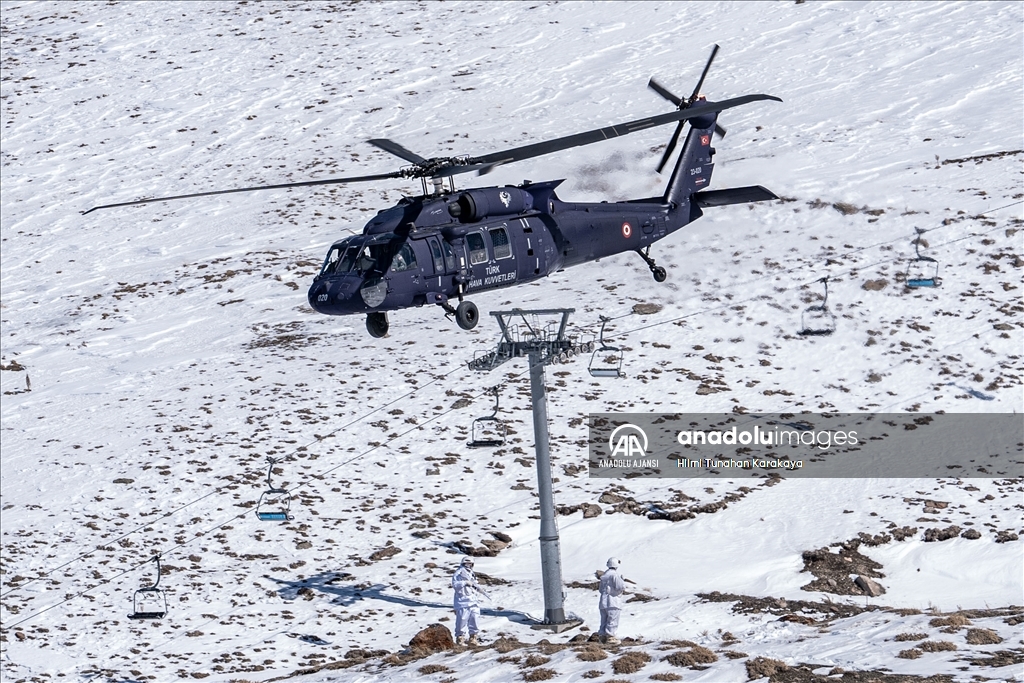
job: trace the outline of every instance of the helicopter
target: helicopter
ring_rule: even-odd
[[[771,95],[753,94],[710,103],[699,92],[720,46],[715,45],[691,96],[682,99],[652,78],[647,85],[677,108],[667,113],[484,155],[425,158],[390,139],[372,139],[367,142],[406,161],[410,165],[388,173],[212,191],[107,204],[84,211],[241,192],[412,178],[421,179],[422,195],[404,197],[394,206],[380,211],[359,234],[333,242],[306,295],[311,308],[328,315],[365,314],[367,331],[374,338],[384,337],[389,331],[388,312],[416,306],[437,305],[464,330],[473,329],[479,321],[479,309],[466,296],[534,281],[570,267],[628,251],[637,252],[659,284],[667,278],[666,270],[649,253],[652,245],[702,216],[704,208],[779,199],[762,185],[709,190],[714,163],[713,134],[726,135],[717,121],[721,111],[758,101],[782,99]],[[455,190],[454,176],[474,172],[482,176],[503,165],[672,123],[677,125],[657,168],[660,173],[674,152],[687,122],[690,126],[663,196],[614,202],[578,203],[561,201],[554,191],[564,180]]]

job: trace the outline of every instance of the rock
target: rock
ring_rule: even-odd
[[[451,631],[445,626],[441,624],[435,623],[422,630],[415,635],[409,643],[409,647],[414,650],[429,653],[434,653],[453,649],[455,645]]]
[[[592,518],[600,516],[602,513],[602,509],[599,505],[593,504],[587,504],[583,506],[583,518]]]
[[[376,551],[371,554],[369,559],[372,561],[378,561],[390,558],[402,552],[401,549],[394,546],[390,546]]]
[[[886,279],[882,278],[883,279],[869,280],[863,283],[862,288],[868,291],[880,291],[887,287],[889,283]]]
[[[855,579],[854,582],[864,593],[872,597],[878,597],[885,593],[885,589],[880,584],[869,578],[858,575]]]
[[[960,526],[952,525],[944,529],[930,528],[925,530],[923,540],[926,542],[930,542],[943,541],[957,537],[961,531]]]
[[[981,533],[974,529],[968,529],[961,534],[961,537],[970,540],[976,540],[981,538]]]
[[[509,544],[498,540],[485,539],[480,542],[486,547],[495,553],[499,553],[499,552],[507,547]]]
[[[461,540],[452,543],[452,547],[457,551],[463,554],[476,557],[494,557],[498,553],[488,547],[474,547],[471,542],[467,540]]]
[[[1005,530],[999,530],[997,534],[995,541],[997,543],[1004,543],[1018,540],[1019,537],[1018,534],[1011,531]]]
[[[599,503],[612,504],[616,504],[624,502],[625,498],[609,491],[604,492],[599,499]]]
[[[510,544],[513,540],[511,536],[502,532],[492,531],[488,533],[490,533],[494,538],[507,544]]]
[[[635,314],[642,315],[650,315],[658,313],[662,310],[662,305],[655,303],[636,303],[632,309]]]
[[[779,621],[797,623],[805,625],[814,625],[815,621],[808,617],[802,615],[792,614],[787,614],[780,617]]]

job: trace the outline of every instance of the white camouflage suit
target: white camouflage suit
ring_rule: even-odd
[[[623,579],[616,568],[608,568],[600,578],[600,590],[599,606],[601,621],[599,636],[615,637],[618,626],[622,603],[621,596],[625,590],[625,584]]]
[[[477,622],[480,612],[477,597],[477,580],[471,566],[463,564],[456,571],[452,578],[452,586],[454,590],[454,609],[456,614],[455,637],[461,637],[466,633],[467,627],[470,637],[479,632]]]

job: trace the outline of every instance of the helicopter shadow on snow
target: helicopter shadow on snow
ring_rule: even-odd
[[[346,607],[351,606],[362,600],[375,600],[408,607],[432,608],[450,611],[454,609],[451,603],[434,602],[405,596],[384,593],[386,586],[381,584],[354,583],[355,576],[344,572],[326,572],[296,581],[284,580],[265,574],[263,577],[278,584],[278,592],[284,600],[292,601],[301,598],[312,599],[315,593],[334,596],[331,603]],[[480,608],[481,616],[502,617],[516,623],[527,625],[535,623],[534,619],[522,612],[499,608]]]

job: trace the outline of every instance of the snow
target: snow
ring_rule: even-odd
[[[504,632],[528,643],[565,643],[580,630],[554,635],[530,630],[520,614],[542,614],[528,374],[522,360],[480,377],[464,365],[497,340],[491,309],[574,307],[573,326],[596,334],[599,314],[616,317],[608,332],[625,351],[625,380],[595,380],[581,361],[547,369],[556,505],[594,503],[608,489],[646,503],[683,493],[700,505],[739,495],[723,509],[674,523],[626,513],[559,517],[563,579],[586,584],[611,554],[650,601],[627,603],[620,631],[654,659],[629,681],[672,670],[694,681],[745,680],[754,656],[861,671],[1023,680],[1020,625],[1007,617],[1024,602],[1022,544],[998,533],[1024,534],[1022,479],[780,480],[592,480],[565,467],[585,464],[586,414],[594,412],[1022,412],[1021,257],[1024,52],[1021,3],[55,3],[3,2],[0,241],[3,679],[264,681],[335,661],[357,648],[400,653],[416,631],[451,615],[449,579],[459,559],[450,544],[506,532],[514,542],[495,557],[478,557],[477,572],[504,579],[480,619],[486,643]],[[422,155],[481,154],[669,111],[645,83],[653,75],[678,94],[688,96],[713,42],[723,46],[703,88],[711,100],[763,92],[783,98],[727,111],[712,188],[764,184],[784,201],[716,209],[653,249],[670,278],[657,286],[636,256],[622,255],[474,299],[485,318],[475,331],[462,332],[432,307],[393,313],[388,338],[370,340],[360,319],[318,317],[305,304],[305,291],[328,246],[419,185],[404,181],[224,196],[79,214],[98,203],[395,170],[396,159],[364,142],[386,136]],[[654,172],[670,126],[461,178],[462,186],[563,178],[562,199],[592,201],[660,195],[667,179]],[[890,523],[919,529],[910,538],[858,549],[880,565],[886,594],[873,598],[804,591],[803,552],[889,531]],[[310,681],[443,680],[418,668],[441,663],[460,681],[521,680],[520,665],[488,649],[437,655],[395,667],[377,657],[357,666],[304,675]],[[804,624],[698,597],[710,593],[880,608]],[[464,448],[472,418],[492,411],[486,387],[499,383],[512,442],[495,454]],[[151,553],[162,552],[170,614],[158,623],[128,621],[133,591],[154,580]],[[895,280],[913,254],[914,228],[926,229],[927,253],[940,261],[941,288],[909,292]],[[266,457],[281,458],[272,481],[293,491],[293,523],[259,524],[252,507],[266,485]],[[838,331],[828,338],[799,338],[800,312],[818,300],[826,274]],[[978,645],[929,624],[941,613],[985,609],[970,621],[1003,637],[1002,644]],[[720,654],[701,672],[663,663],[660,641],[691,640]],[[584,663],[568,649],[548,655],[557,680],[575,680],[615,659]],[[567,586],[566,606],[594,630],[599,621],[595,591]],[[956,643],[958,650],[901,659],[907,632]],[[982,534],[926,543],[924,529],[954,525]],[[1017,652],[1012,664],[985,666],[967,662],[998,651]],[[635,303],[660,303],[659,314],[630,314]],[[401,553],[371,561],[389,542]],[[949,504],[925,513],[925,499]]]

